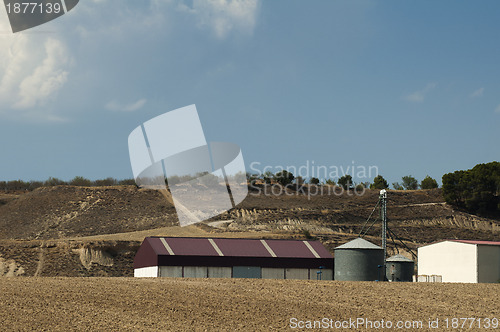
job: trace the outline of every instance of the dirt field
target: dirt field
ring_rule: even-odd
[[[291,317],[301,321],[328,319],[335,321],[363,318],[372,321],[389,320],[395,324],[399,321],[422,321],[423,330],[428,330],[428,321],[438,318],[440,327],[445,327],[443,319],[467,317],[482,318],[500,318],[500,284],[443,284],[312,281],[232,279],[166,279],[102,278],[3,278],[0,284],[0,319],[3,331],[31,330],[44,331],[92,330],[111,331],[154,331],[158,330],[169,331],[231,331],[235,330],[254,331],[281,330],[290,329]],[[477,326],[471,330],[478,330]]]

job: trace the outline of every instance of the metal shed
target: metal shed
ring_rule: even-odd
[[[215,238],[146,237],[134,258],[134,277],[164,277],[241,278],[296,279],[317,279],[319,270],[322,280],[333,280],[333,257],[319,241],[242,239]]]
[[[498,283],[500,280],[500,241],[462,240],[445,240],[423,246],[418,249],[418,280],[428,280],[432,277],[438,278],[444,282],[486,283]]]
[[[358,238],[336,248],[335,249],[335,280],[358,281],[370,281],[381,280],[383,277],[383,269],[381,269],[384,261],[384,252],[382,248],[372,243],[361,238]]]

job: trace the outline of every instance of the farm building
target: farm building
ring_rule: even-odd
[[[418,248],[418,272],[419,276],[436,276],[444,282],[485,283],[496,283],[500,281],[500,242],[488,241],[454,240],[445,240]]]
[[[333,280],[333,257],[319,241],[241,239],[211,238],[146,237],[141,245],[134,259],[134,277],[188,277],[211,278],[254,278],[277,279],[316,279]]]
[[[381,280],[383,277],[383,270],[379,268],[384,263],[384,253],[383,248],[361,238],[358,238],[335,248],[335,280],[352,281],[370,281]]]

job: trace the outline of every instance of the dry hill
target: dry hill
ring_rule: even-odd
[[[132,262],[134,254],[144,237],[153,235],[176,236],[194,236],[288,238],[300,238],[309,233],[319,239],[330,249],[357,237],[378,199],[378,191],[367,190],[363,196],[343,194],[308,195],[307,191],[297,192],[289,191],[280,195],[264,195],[264,187],[261,194],[254,191],[236,208],[204,223],[182,228],[176,225],[175,208],[157,191],[138,189],[134,186],[90,187],[59,186],[39,189],[29,193],[7,194],[0,195],[0,275],[49,276],[130,276],[132,272]],[[421,190],[417,191],[389,191],[388,214],[391,229],[413,249],[421,244],[447,238],[498,240],[500,225],[499,221],[482,218],[457,211],[444,203],[440,190]],[[377,222],[367,233],[367,239],[379,244],[380,227]]]

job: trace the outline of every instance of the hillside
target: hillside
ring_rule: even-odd
[[[58,186],[54,187],[43,187],[19,196],[15,199],[11,199],[5,204],[0,207],[0,238],[7,239],[52,239],[134,231],[174,225],[176,221],[175,209],[164,201],[161,194],[152,190],[139,190],[133,186],[95,187]]]
[[[306,230],[313,236],[321,240],[332,252],[335,247],[357,237],[378,200],[378,191],[367,190],[364,195],[318,195],[314,196],[290,191],[279,196],[266,195],[253,192],[236,208],[206,222],[186,227],[177,226],[175,208],[157,191],[138,189],[134,186],[90,187],[61,186],[36,189],[32,192],[0,195],[0,275],[45,276],[130,276],[132,272],[132,259],[142,239],[147,236],[186,236],[292,238],[303,238]],[[446,238],[497,240],[500,234],[500,225],[498,221],[478,217],[454,210],[443,202],[441,191],[437,190],[389,191],[388,211],[389,227],[413,249],[422,244]],[[376,222],[365,236],[372,242],[379,243],[380,225]],[[394,252],[394,245],[389,242],[389,253]]]

